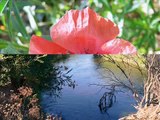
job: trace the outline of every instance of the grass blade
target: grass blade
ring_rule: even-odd
[[[9,0],[0,0],[0,15],[2,13],[7,4]]]
[[[20,15],[20,13],[15,2],[11,3],[13,4],[13,12],[14,10],[16,20],[18,24],[21,29],[21,31],[20,31],[24,37],[29,38],[29,36],[25,28],[25,26],[22,19]]]

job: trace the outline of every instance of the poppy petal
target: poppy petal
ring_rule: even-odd
[[[96,54],[99,50],[103,44],[110,40],[114,39],[118,35],[119,31],[118,27],[111,21],[102,17],[95,12],[89,8],[86,8],[82,10],[71,10],[64,15],[57,24],[52,27],[50,32],[52,40],[53,40],[59,45],[74,53],[87,53]]]
[[[67,50],[61,47],[55,43],[44,39],[40,37],[33,35],[31,38],[30,43],[29,54],[67,54],[68,52]]]
[[[101,48],[101,51],[98,52],[101,54],[136,54],[137,52],[135,47],[129,42],[125,40],[117,38],[118,39],[114,39],[110,41],[105,43]]]

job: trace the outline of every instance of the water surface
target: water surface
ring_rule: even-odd
[[[72,55],[71,57],[64,62],[61,62],[56,65],[63,65],[67,67],[68,68],[72,68],[73,70],[68,74],[73,75],[72,78],[75,81],[77,85],[74,89],[70,87],[66,86],[64,86],[62,91],[61,92],[60,98],[55,98],[48,94],[48,93],[52,91],[46,91],[42,93],[42,102],[41,102],[43,110],[47,113],[52,114],[61,114],[64,120],[117,120],[117,119],[130,113],[132,113],[136,111],[133,105],[135,105],[135,101],[130,92],[124,88],[120,88],[125,92],[117,92],[115,93],[116,97],[116,101],[111,108],[110,107],[106,113],[101,113],[98,106],[99,102],[99,100],[106,90],[107,89],[99,89],[102,87],[94,85],[89,85],[92,84],[106,84],[110,82],[110,80],[111,79],[102,77],[102,74],[107,74],[106,71],[100,70],[102,69],[97,69],[98,65],[97,60],[94,59],[93,55]],[[135,80],[139,79],[141,78],[140,74],[136,75],[135,76]],[[115,73],[120,75],[122,74],[120,73]]]

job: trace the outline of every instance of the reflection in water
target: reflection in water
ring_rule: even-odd
[[[107,112],[108,109],[112,107],[113,103],[117,102],[116,101],[115,90],[115,86],[113,86],[112,85],[111,90],[110,92],[105,92],[101,98],[99,102],[99,107],[101,112],[104,113],[102,112]]]
[[[54,72],[53,77],[50,83],[50,86],[46,85],[48,86],[44,89],[43,90],[43,91],[47,91],[48,89],[48,95],[52,96],[56,98],[56,97],[60,97],[61,91],[63,88],[63,86],[67,85],[68,86],[74,89],[75,87],[75,81],[72,80],[72,75],[69,75],[69,73],[73,70],[71,69],[70,69],[65,66],[55,66],[53,67],[54,71],[53,69]]]
[[[130,113],[135,112],[135,108],[132,106],[135,104],[135,100],[132,96],[131,92],[123,88],[118,88],[118,91],[124,91],[122,92],[117,92],[115,89],[114,93],[109,93],[103,94],[107,91],[107,88],[102,89],[102,86],[97,86],[100,85],[104,85],[110,83],[110,79],[107,77],[102,77],[102,74],[107,74],[106,72],[101,69],[96,69],[99,65],[93,57],[93,55],[72,55],[69,59],[63,62],[61,62],[56,65],[61,66],[67,66],[65,67],[73,70],[68,73],[68,75],[73,75],[71,80],[74,80],[77,85],[74,90],[72,87],[64,86],[61,92],[61,97],[56,99],[56,101],[53,99],[54,97],[47,94],[51,91],[44,91],[42,94],[42,102],[41,102],[43,110],[47,113],[52,114],[62,114],[63,119],[66,120],[71,120],[69,119],[78,120],[105,120],[107,119],[116,120],[121,117]],[[109,98],[105,106],[111,107],[110,108],[109,110],[108,108],[106,113],[102,113],[99,109],[99,105],[100,99],[104,94],[104,100],[105,99]],[[140,78],[141,78],[140,74],[136,75],[135,79]],[[115,95],[116,97],[116,101],[115,103],[113,99]],[[61,71],[66,73],[65,69]],[[92,84],[98,84],[96,85],[90,85]],[[115,74],[119,74],[118,72]],[[110,100],[112,99],[113,101]]]

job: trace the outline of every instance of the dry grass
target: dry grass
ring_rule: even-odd
[[[29,87],[22,86],[24,87],[20,87],[18,90],[14,91],[12,90],[8,91],[4,91],[5,89],[4,87],[4,90],[0,92],[0,115],[3,120],[8,120],[12,119],[21,120],[25,118],[32,120],[38,120],[43,118],[42,114],[41,116],[40,106],[38,104],[38,98],[33,93],[32,89]],[[11,88],[8,85],[7,89]]]

